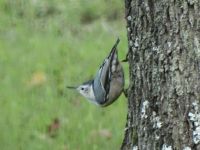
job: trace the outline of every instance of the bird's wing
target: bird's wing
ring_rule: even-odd
[[[105,59],[103,63],[100,67],[99,71],[101,72],[100,77],[101,85],[102,87],[106,92],[108,95],[110,88],[110,82],[112,75],[112,63],[114,59],[117,59],[117,46],[120,40],[119,41],[119,37],[116,42],[112,48],[110,53],[106,59]],[[107,95],[106,96],[107,98]]]

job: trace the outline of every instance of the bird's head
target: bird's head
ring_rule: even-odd
[[[80,85],[75,87],[73,86],[68,86],[67,88],[71,89],[75,89],[76,90],[82,95],[89,100],[94,101],[95,99],[95,98],[92,85],[92,81],[88,81]]]

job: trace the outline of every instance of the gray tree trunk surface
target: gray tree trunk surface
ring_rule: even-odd
[[[162,0],[158,1],[150,0],[125,0],[125,9],[127,24],[127,31],[129,47],[129,52],[127,56],[130,67],[130,85],[128,91],[128,113],[124,140],[121,147],[122,150],[132,150],[136,149],[143,150],[200,150],[200,0]]]

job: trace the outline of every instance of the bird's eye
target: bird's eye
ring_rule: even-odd
[[[84,88],[81,88],[81,90],[84,90]]]

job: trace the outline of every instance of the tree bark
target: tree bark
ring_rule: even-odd
[[[127,24],[127,31],[129,50],[127,56],[129,64],[130,76],[130,83],[128,91],[128,110],[126,127],[124,140],[121,147],[122,150],[134,150],[132,149],[146,150],[200,150],[200,0],[165,0],[161,1],[149,0],[125,0],[125,12]]]

